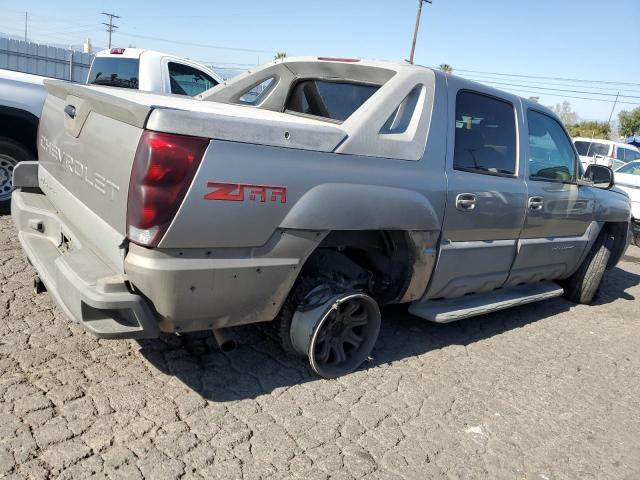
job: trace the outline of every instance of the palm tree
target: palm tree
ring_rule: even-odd
[[[274,57],[275,60],[282,59],[283,59],[287,56],[286,52],[277,52],[275,56]]]
[[[440,64],[438,68],[443,72],[447,74],[449,74],[453,73],[453,68],[448,64]]]

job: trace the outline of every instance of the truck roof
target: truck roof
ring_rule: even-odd
[[[141,54],[146,53],[150,55],[156,55],[160,57],[165,56],[172,55],[162,52],[139,48],[118,48],[114,47],[114,48],[102,50],[96,53],[94,57],[108,57],[117,55],[122,58],[139,58]]]

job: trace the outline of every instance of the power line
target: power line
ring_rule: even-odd
[[[640,99],[640,96],[616,94],[612,93],[592,92],[580,90],[564,89],[548,87],[538,86],[534,86],[523,84],[518,84],[506,83],[497,81],[489,80],[476,80],[471,77],[466,78],[472,79],[481,83],[488,83],[498,85],[517,87],[533,88],[543,90],[548,90],[562,92],[606,96],[637,99]]]
[[[515,77],[528,78],[552,80],[574,82],[593,83],[613,85],[620,85],[640,87],[640,83],[620,82],[586,79],[580,79],[561,77],[552,77],[531,75],[511,74],[495,72],[478,71],[474,70],[455,69],[460,72],[475,73],[500,76]]]
[[[108,26],[106,30],[109,34],[108,41],[108,47],[110,50],[112,43],[112,32],[114,32],[119,27],[115,25],[113,25],[113,19],[116,18],[122,18],[116,14],[103,12],[100,14],[107,16],[109,19],[109,23],[103,23],[103,25]]]
[[[466,78],[471,78],[477,81],[496,80],[527,82],[527,84],[546,85],[566,87],[576,87],[594,90],[608,91],[615,95],[613,92],[627,92],[640,94],[640,90],[623,88],[600,86],[595,86],[579,84],[579,82],[567,83],[561,83],[550,81],[523,80],[507,78],[503,79],[481,74],[472,74],[474,75],[464,76]]]
[[[521,92],[529,94],[533,94],[551,96],[565,98],[578,99],[601,102],[610,103],[613,101],[612,100],[593,98],[561,94],[557,94],[537,91],[525,89],[513,88],[507,88],[503,89],[517,95],[519,94],[515,92]],[[628,102],[623,102],[619,101],[616,103],[620,104],[633,105],[638,106],[640,103]]]
[[[265,50],[241,48],[224,46],[208,44],[203,44],[191,42],[178,41],[159,37],[148,36],[144,35],[133,34],[128,32],[121,31],[121,33],[135,38],[147,39],[179,45],[188,46],[192,46],[224,50],[233,51],[237,51],[255,53],[267,53],[272,54],[276,52],[276,50]]]

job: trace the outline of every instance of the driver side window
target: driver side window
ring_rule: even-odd
[[[562,127],[555,119],[537,111],[529,110],[527,114],[529,134],[529,178],[533,180],[568,182],[575,180],[577,163],[575,154],[570,140]]]

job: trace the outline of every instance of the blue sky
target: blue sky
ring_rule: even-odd
[[[408,56],[418,0],[317,0],[313,2],[286,0],[266,2],[251,1],[235,2],[182,0],[146,2],[131,0],[92,1],[88,0],[0,0],[0,32],[22,35],[25,10],[29,12],[29,38],[34,41],[79,44],[88,35],[96,46],[106,46],[107,35],[100,23],[105,20],[99,13],[104,10],[122,16],[116,21],[120,28],[114,35],[115,46],[132,45],[175,53],[221,67],[242,69],[271,59],[275,51],[285,51],[289,55],[335,55],[403,61]],[[433,5],[425,4],[416,55],[416,63],[432,66],[447,62],[459,74],[526,96],[540,96],[542,104],[551,105],[568,99],[581,118],[608,120],[616,92],[627,96],[619,99],[630,104],[617,104],[614,115],[622,108],[629,109],[640,104],[640,38],[638,23],[640,16],[640,0],[615,0],[608,2],[592,0],[538,0],[534,2],[487,0],[433,0]],[[580,79],[573,82],[531,76]],[[618,83],[590,83],[585,79]]]

